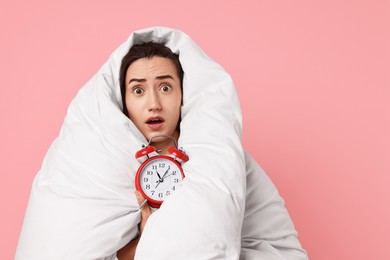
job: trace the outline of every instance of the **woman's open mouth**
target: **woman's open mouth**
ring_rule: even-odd
[[[145,122],[152,130],[157,130],[162,127],[165,120],[161,117],[157,116],[156,117],[152,117],[148,118]]]

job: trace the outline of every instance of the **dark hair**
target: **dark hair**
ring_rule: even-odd
[[[171,59],[175,65],[180,82],[181,88],[182,86],[184,73],[179,60],[179,56],[171,51],[168,47],[160,43],[150,42],[145,43],[137,44],[132,46],[129,51],[122,60],[119,75],[119,80],[121,91],[123,108],[123,112],[128,118],[128,113],[125,99],[126,95],[126,74],[129,67],[133,62],[144,57],[149,59],[155,56]]]

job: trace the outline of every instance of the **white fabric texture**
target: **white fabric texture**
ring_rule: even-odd
[[[59,136],[52,144],[34,181],[16,254],[16,260],[75,259],[116,259],[116,252],[137,235],[140,213],[134,193],[135,187],[134,183],[135,173],[140,164],[133,156],[147,141],[135,126],[122,112],[121,96],[118,77],[121,60],[133,44],[151,41],[163,43],[179,56],[185,74],[183,84],[183,103],[181,115],[179,146],[184,148],[190,159],[183,167],[186,176],[182,188],[169,198],[149,219],[137,248],[136,259],[307,259],[306,254],[299,243],[294,226],[275,187],[259,166],[244,150],[241,143],[241,115],[239,102],[232,79],[219,65],[210,58],[183,32],[165,27],[153,27],[134,32],[111,56],[98,72],[79,92],[70,105]]]

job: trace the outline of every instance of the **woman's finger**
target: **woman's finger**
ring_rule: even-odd
[[[138,203],[140,207],[141,211],[143,211],[143,213],[147,213],[147,212],[151,211],[148,205],[147,201],[140,192],[136,190],[135,193]]]
[[[140,232],[142,233],[147,220],[152,213],[152,212],[148,204],[146,199],[144,198],[140,192],[136,190],[135,193],[139,206],[140,204],[141,215]]]
[[[139,206],[140,205],[144,202],[145,199],[142,195],[138,190],[134,190],[136,191],[134,192],[136,196]]]

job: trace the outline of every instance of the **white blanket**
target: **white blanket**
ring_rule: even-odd
[[[243,150],[241,142],[241,116],[238,98],[231,78],[221,67],[211,59],[183,32],[163,27],[154,27],[135,32],[115,51],[99,71],[79,92],[70,106],[59,136],[52,144],[34,181],[28,206],[16,254],[16,260],[75,259],[116,259],[116,252],[136,236],[140,215],[134,192],[134,181],[135,173],[140,164],[133,156],[147,141],[131,121],[121,112],[122,108],[118,77],[121,60],[133,44],[149,41],[161,42],[178,54],[184,71],[182,116],[179,146],[184,148],[190,159],[183,167],[186,177],[181,189],[172,196],[149,218],[137,249],[136,259],[306,259],[306,254],[297,239],[297,234],[281,199],[273,184],[252,158]]]

